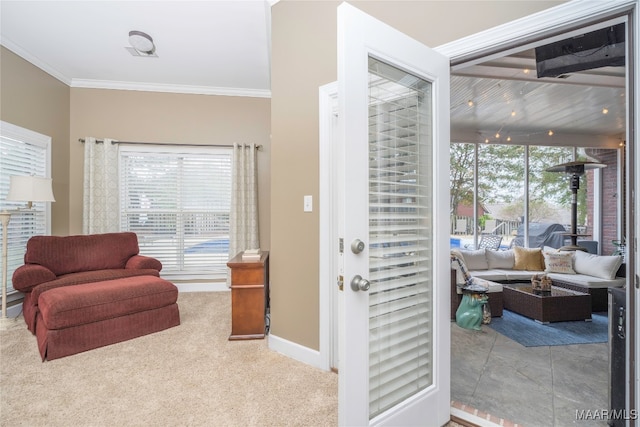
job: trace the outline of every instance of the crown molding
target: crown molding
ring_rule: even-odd
[[[98,89],[121,90],[174,93],[225,96],[251,97],[262,98],[271,98],[271,90],[255,89],[231,88],[203,86],[181,85],[154,83],[125,82],[119,81],[98,80],[84,79],[72,79],[70,86],[73,88],[87,88]]]
[[[265,98],[271,98],[271,91],[264,89],[250,89],[184,85],[128,82],[69,78],[53,67],[35,57],[5,37],[0,37],[0,44],[30,63],[68,86],[75,88],[86,88],[120,90],[128,90],[156,92],[192,94],[206,95],[229,96]]]
[[[44,71],[68,86],[71,84],[71,80],[58,70],[30,54],[7,38],[3,36],[0,39],[0,44],[30,63]]]

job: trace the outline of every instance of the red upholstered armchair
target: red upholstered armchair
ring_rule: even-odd
[[[163,264],[151,257],[139,255],[139,248],[136,234],[129,232],[112,233],[61,237],[53,236],[35,236],[29,239],[24,259],[25,264],[14,271],[12,283],[15,289],[24,293],[23,311],[25,320],[30,331],[35,334],[39,296],[45,291],[59,287],[104,281],[136,276],[158,276]]]

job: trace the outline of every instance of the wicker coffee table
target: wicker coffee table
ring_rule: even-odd
[[[589,294],[553,286],[550,291],[535,291],[530,285],[522,284],[503,285],[504,308],[533,319],[541,323],[580,320],[591,321],[591,298]]]

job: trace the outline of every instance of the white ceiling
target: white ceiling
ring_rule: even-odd
[[[461,135],[467,140],[474,138],[475,141],[504,142],[510,136],[512,143],[557,144],[580,142],[580,138],[586,141],[583,145],[596,145],[607,139],[624,139],[626,128],[625,67],[605,67],[562,75],[560,78],[537,78],[535,56],[532,50],[457,70],[451,81],[451,117],[453,134]],[[473,106],[468,106],[471,99]]]
[[[13,1],[1,0],[0,5],[0,40],[3,45],[73,87],[96,87],[230,95],[270,96],[270,4],[263,0],[207,1]],[[154,40],[158,57],[134,57],[124,48],[129,46],[128,34],[132,29],[148,33]]]
[[[247,96],[270,97],[270,6],[275,0],[192,1],[21,1],[1,0],[0,5],[0,43],[72,87],[83,87]],[[591,138],[624,138],[626,120],[624,67],[606,68],[573,74],[563,79],[536,79],[534,55],[529,51],[459,70],[452,76],[451,107],[452,133],[454,140],[481,141],[487,138],[493,142],[511,137],[513,142],[546,143],[549,129],[554,131],[553,144],[561,144],[569,137],[579,141],[582,134]],[[154,39],[158,57],[134,57],[124,48],[129,46],[128,33],[132,30],[144,31]],[[602,114],[602,108],[608,108],[608,114]],[[475,103],[473,107],[468,106],[469,99]],[[525,76],[524,69],[533,71]]]

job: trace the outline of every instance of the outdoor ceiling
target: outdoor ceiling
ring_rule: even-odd
[[[0,4],[0,42],[4,46],[72,87],[78,87],[247,96],[270,97],[270,5],[273,0],[237,1],[20,1],[2,0]],[[505,142],[508,136],[511,143],[564,144],[568,141],[595,145],[604,138],[623,139],[625,134],[625,86],[624,67],[597,69],[556,78],[536,79],[534,52],[529,51],[455,71],[451,81],[451,124],[453,141],[476,141]],[[125,48],[129,46],[128,33],[132,30],[142,31],[153,37],[158,58],[134,57]],[[554,132],[553,138],[548,136],[549,129]]]
[[[579,141],[581,137],[593,141],[607,138],[624,139],[626,128],[625,67],[606,67],[567,74],[554,78],[537,78],[534,51],[528,51],[520,54],[502,58],[459,70],[451,77],[451,125],[455,142],[455,135],[468,142],[476,141],[505,142],[510,137],[510,143],[561,144],[567,141]]]

